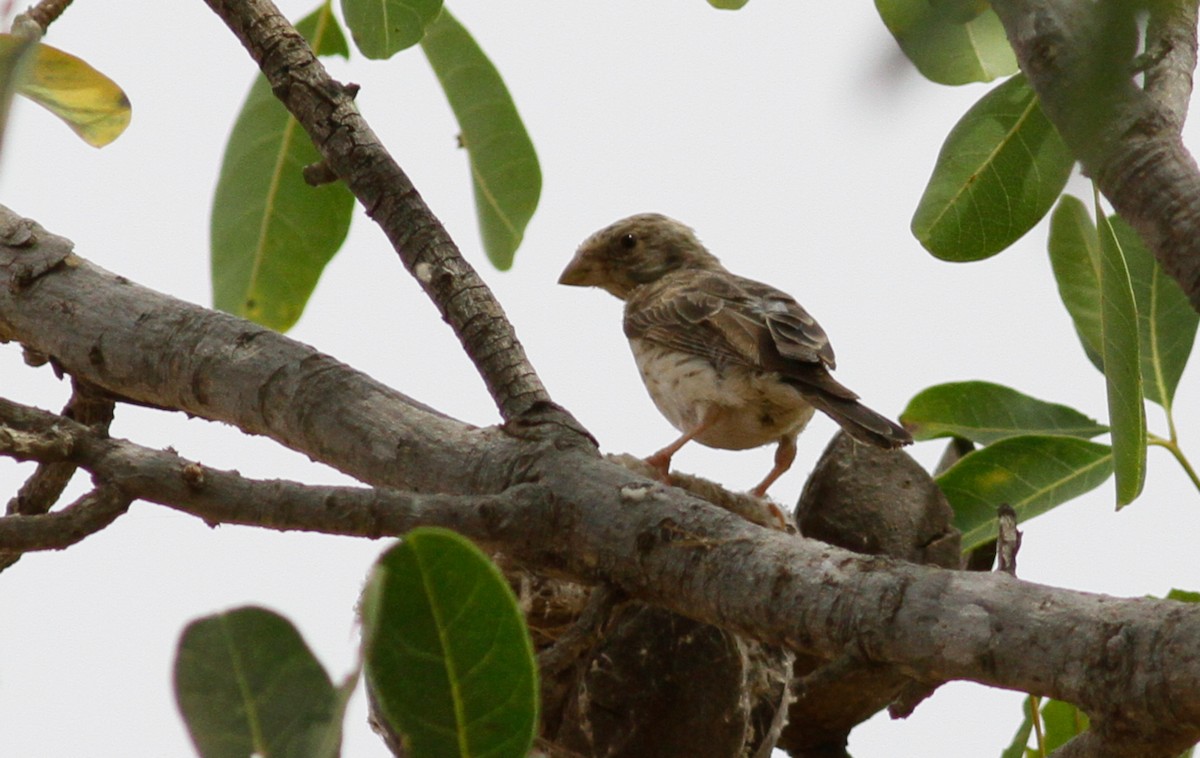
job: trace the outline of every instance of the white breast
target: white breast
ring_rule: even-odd
[[[697,437],[697,441],[711,447],[737,450],[751,448],[777,441],[780,437],[800,431],[813,414],[813,410],[794,388],[780,382],[777,375],[739,367],[716,368],[710,361],[697,356],[666,349],[657,344],[634,338],[629,341],[645,385],[658,410],[682,433],[698,425],[710,407],[716,406],[724,410],[718,423]]]

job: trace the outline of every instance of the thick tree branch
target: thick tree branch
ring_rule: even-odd
[[[1113,718],[1151,732],[1157,724],[1170,724],[1169,743],[1200,738],[1200,660],[1193,652],[1200,635],[1200,607],[1141,598],[1126,600],[1042,587],[999,575],[933,569],[849,552],[751,524],[687,493],[661,485],[598,457],[589,445],[555,444],[541,435],[522,438],[519,429],[474,429],[445,417],[300,344],[237,319],[167,298],[109,274],[70,254],[65,241],[9,214],[0,214],[0,269],[0,337],[30,344],[64,369],[118,395],[237,423],[369,480],[418,491],[484,495],[510,491],[494,501],[482,498],[454,528],[544,573],[609,584],[631,597],[765,641],[828,659],[853,650],[861,659],[896,666],[916,680],[963,679],[1050,696],[1078,704],[1099,724]],[[337,518],[374,523],[380,513],[350,499],[337,502]],[[415,499],[397,503],[396,527],[429,522]],[[290,515],[296,528],[314,513]],[[182,487],[177,460],[169,475]],[[112,485],[127,487],[113,470]]]
[[[506,421],[534,412],[549,414],[555,421],[579,426],[551,402],[548,394],[530,365],[510,323],[488,287],[470,265],[404,173],[388,153],[358,111],[351,91],[331,78],[303,38],[269,0],[205,0],[238,37],[265,74],[275,93],[312,139],[329,169],[341,177],[369,214],[380,225],[403,262],[439,308],[483,378]]]
[[[1185,122],[1193,88],[1193,75],[1197,62],[1197,20],[1198,0],[1152,0],[1148,3],[1150,12],[1146,33],[1146,48],[1145,91],[1168,113],[1174,131],[1180,131]]]
[[[310,528],[379,537],[431,522],[452,527],[534,566],[585,580],[607,579],[633,596],[693,617],[799,650],[829,656],[851,649],[862,659],[898,665],[917,678],[964,679],[1040,693],[1080,704],[1097,721],[1144,726],[1167,720],[1171,749],[1200,734],[1200,664],[1192,653],[1200,631],[1200,609],[1181,603],[1143,599],[1123,600],[1031,585],[1004,575],[939,570],[859,555],[752,525],[684,494],[646,481],[601,460],[572,451],[555,466],[562,474],[491,499],[439,498],[245,480],[235,475],[190,465],[174,456],[99,437],[46,413],[45,429],[58,429],[75,441],[71,457],[130,492],[184,503],[202,517],[254,524],[257,516],[274,528]],[[266,509],[236,507],[241,498],[265,499]],[[1144,747],[1158,743],[1137,732],[1144,755],[1168,755]],[[61,455],[62,446],[40,445],[46,456]],[[5,418],[16,418],[8,403]]]
[[[1087,0],[994,0],[992,6],[1001,18],[1021,66],[1038,95],[1042,108],[1084,167],[1123,218],[1134,227],[1167,273],[1177,280],[1195,308],[1200,311],[1200,170],[1180,139],[1182,83],[1182,67],[1194,64],[1195,10],[1170,15],[1159,12],[1155,17],[1154,39],[1182,49],[1148,51],[1151,61],[1157,51],[1168,68],[1149,75],[1149,93],[1134,84],[1137,31],[1133,3],[1098,3]],[[1192,23],[1191,29],[1163,28],[1166,23]]]
[[[525,426],[477,430],[440,415],[306,347],[233,318],[171,300],[101,271],[71,254],[64,241],[0,212],[0,272],[10,285],[0,290],[0,337],[32,345],[70,373],[124,397],[234,423],[249,432],[265,434],[371,482],[427,491],[486,496],[476,499],[425,499],[400,494],[394,502],[336,496],[287,515],[290,523],[333,518],[375,526],[385,510],[404,528],[454,505],[470,515],[455,528],[540,570],[611,585],[624,594],[700,620],[829,659],[845,653],[895,667],[922,681],[963,679],[1060,698],[1078,704],[1092,717],[1097,729],[1077,742],[1076,755],[1133,755],[1171,755],[1200,736],[1200,662],[1193,652],[1200,635],[1200,610],[1177,602],[1114,598],[1047,588],[999,575],[940,570],[852,553],[751,525],[694,497],[645,479],[598,458],[571,428],[554,444],[543,434],[522,436]],[[240,36],[333,168],[381,223],[406,264],[433,296],[477,363],[506,419],[518,419],[549,403],[497,307],[335,83],[268,3],[208,1]],[[1116,139],[1094,147],[1066,137],[1107,194],[1200,304],[1200,264],[1188,245],[1198,239],[1194,163],[1162,135],[1170,118],[1160,115],[1113,130],[1149,149],[1136,154],[1117,152]],[[218,471],[189,469],[175,458],[142,487],[235,486]],[[1156,193],[1179,180],[1186,191],[1169,194],[1167,213],[1136,193],[1145,181]],[[111,461],[106,484],[136,489],[138,479],[98,452],[93,466]],[[1029,74],[1055,124],[1066,117],[1052,106],[1033,72]],[[92,435],[87,443],[115,455],[121,444]],[[1120,110],[1104,102],[1106,116]],[[238,508],[231,518],[250,519]]]
[[[488,462],[497,458],[509,460],[518,453],[511,436],[498,429],[478,429],[448,418],[317,351],[265,328],[148,290],[92,265],[71,253],[71,243],[0,206],[0,340],[16,340],[44,355],[74,377],[126,399],[236,425],[248,433],[266,435],[371,484],[423,491],[487,493],[507,488],[507,478],[497,481]]]

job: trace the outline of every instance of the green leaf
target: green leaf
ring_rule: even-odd
[[[28,79],[28,73],[37,49],[37,38],[32,36],[0,35],[0,145],[6,131],[8,119],[13,98],[22,83]]]
[[[1089,212],[1083,202],[1071,195],[1063,195],[1051,219],[1048,247],[1050,259],[1060,296],[1072,319],[1086,356],[1103,373],[1103,346],[1100,307],[1099,263],[1100,259],[1099,238]]]
[[[1073,738],[1087,729],[1089,721],[1086,715],[1072,704],[1062,701],[1050,699],[1046,701],[1042,708],[1042,719],[1044,730],[1044,746],[1047,754],[1057,749]]]
[[[1098,224],[1101,254],[1100,277],[1103,348],[1118,508],[1132,502],[1142,490],[1145,478],[1147,433],[1139,350],[1138,318],[1130,279],[1122,249],[1107,218],[1101,218]]]
[[[412,531],[401,544],[382,555],[371,575],[363,600],[365,671],[383,718],[404,737],[413,758],[482,756],[524,758],[531,744],[537,725],[537,680],[532,645],[512,591],[499,570],[469,541],[445,529],[423,528]]]
[[[1109,219],[1127,265],[1138,315],[1139,351],[1143,388],[1146,398],[1162,406],[1169,414],[1175,392],[1191,352],[1200,320],[1200,314],[1192,309],[1186,296],[1176,281],[1164,273],[1153,255],[1145,246],[1136,231],[1117,215]]]
[[[354,206],[354,197],[340,181],[313,188],[302,179],[303,168],[322,159],[308,136],[274,96],[264,76],[258,76],[237,119],[227,145],[213,203],[210,231],[214,307],[281,331],[289,329],[300,316],[323,270],[346,238]],[[347,44],[327,3],[296,25],[318,54],[348,56]]]
[[[980,260],[1000,252],[1025,234],[1048,212],[1065,185],[1073,164],[1073,157],[1038,105],[1037,98],[1023,76],[1015,76],[989,92],[962,117],[948,135],[911,223],[912,231],[922,245],[937,257],[952,261]]]
[[[1000,758],[1024,758],[1026,747],[1033,729],[1032,711],[1035,701],[1034,696],[1026,696],[1023,705],[1023,719],[1009,746],[1003,751]]]
[[[708,0],[709,4],[714,8],[726,10],[736,10],[740,9],[746,5],[749,0]]]
[[[1011,504],[1022,522],[1047,511],[1102,484],[1112,473],[1112,453],[1108,446],[1072,437],[1052,436],[1024,436],[1005,439],[968,454],[935,479],[956,513],[956,525],[962,533],[962,551],[967,552],[997,537],[996,508],[1003,503]]]
[[[340,695],[293,625],[286,619],[266,609],[247,607],[196,620],[186,627],[177,646],[174,674],[176,699],[198,752],[205,758],[245,758],[251,754],[269,758],[286,757],[302,758],[337,757],[340,746],[344,694]]]
[[[1061,435],[1090,438],[1106,432],[1108,428],[1070,407],[1039,400],[1002,385],[980,381],[969,381],[937,385],[922,391],[911,400],[901,416],[902,421],[916,439],[923,440],[951,436],[961,437],[985,445],[1010,437],[1034,434]]]
[[[48,45],[36,44],[30,60],[21,59],[27,41],[9,34],[2,34],[0,38],[0,60],[22,61],[19,74],[11,63],[8,67],[10,83],[15,80],[18,92],[44,107],[62,120],[83,140],[94,147],[104,147],[123,133],[131,118],[131,105],[124,91],[110,79],[79,58]]]
[[[511,267],[514,253],[537,206],[541,187],[541,174],[535,150],[500,75],[467,30],[445,9],[427,31],[422,47],[444,90],[461,129],[460,140],[468,152],[478,217],[484,248],[492,264],[502,271]]]
[[[1190,591],[1173,588],[1168,592],[1167,599],[1190,603],[1200,603],[1200,592]]]
[[[934,2],[927,0],[875,0],[878,12],[906,56],[926,78],[938,83],[952,85],[988,81],[1015,73],[1018,65],[1000,20],[985,2],[957,0]]]
[[[385,59],[420,42],[428,27],[437,17],[443,6],[442,0],[342,0],[341,5],[345,21],[350,30],[356,46],[368,59]]]

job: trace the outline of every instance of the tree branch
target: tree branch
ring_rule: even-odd
[[[483,378],[505,421],[533,413],[548,414],[553,420],[581,429],[576,422],[554,405],[526,357],[512,327],[488,287],[465,259],[401,168],[394,161],[357,110],[349,89],[331,78],[303,38],[269,0],[205,0],[243,43],[270,83],[271,88],[312,139],[329,169],[341,177],[371,217],[380,225],[403,262],[437,306]]]
[[[6,557],[34,550],[59,550],[64,549],[105,528],[128,509],[132,499],[115,487],[102,486],[86,494],[62,510],[53,513],[33,516],[11,516],[0,519],[0,554]]]
[[[1185,122],[1193,88],[1193,75],[1197,62],[1197,24],[1198,0],[1149,0],[1150,13],[1146,33],[1146,55],[1148,62],[1145,72],[1145,90],[1169,116],[1174,131],[1181,131]]]
[[[851,650],[864,661],[888,664],[921,681],[962,679],[1064,699],[1081,707],[1099,724],[1109,717],[1141,726],[1143,735],[1167,723],[1173,731],[1161,743],[1174,746],[1181,735],[1200,740],[1200,662],[1193,650],[1200,633],[1200,607],[1141,598],[1127,600],[1043,587],[1000,575],[941,570],[857,554],[757,526],[678,489],[669,488],[600,458],[589,444],[557,444],[541,435],[522,437],[519,427],[477,430],[447,418],[302,345],[238,319],[167,298],[96,268],[70,253],[64,241],[4,211],[0,219],[0,266],[0,337],[30,344],[70,372],[121,396],[237,423],[369,480],[422,492],[503,496],[475,501],[402,499],[387,506],[335,499],[337,515],[327,513],[329,503],[287,516],[294,528],[329,526],[328,520],[374,525],[386,510],[396,531],[421,523],[440,523],[421,503],[473,503],[453,528],[543,573],[610,585],[632,598],[768,642],[829,659]],[[111,468],[108,482],[134,493],[153,489]],[[167,471],[177,489],[185,487],[177,459]],[[239,509],[219,515],[255,524]]]
[[[26,15],[40,26],[43,32],[63,13],[73,0],[41,0],[37,4],[26,11]]]
[[[99,481],[117,483],[123,496],[164,505],[198,517],[213,526],[220,523],[251,525],[282,531],[298,530],[375,539],[401,535],[418,526],[440,526],[481,537],[489,532],[487,522],[537,510],[535,501],[549,496],[545,488],[534,484],[518,485],[500,494],[479,496],[410,493],[392,489],[313,485],[283,480],[253,480],[232,472],[214,469],[180,457],[172,451],[155,451],[125,440],[113,439],[66,418],[0,398],[0,455],[49,463],[68,461],[89,471]],[[30,542],[28,546],[10,547],[0,530],[0,547],[24,550],[57,549],[67,544]],[[0,525],[55,523],[55,518],[41,517],[0,519]],[[44,526],[38,534],[57,534],[52,526]],[[65,516],[72,507],[52,517]],[[523,528],[534,529],[537,524],[526,524]]]
[[[35,515],[46,513],[53,507],[74,474],[76,467],[68,461],[43,462],[20,489],[16,496],[8,502],[7,514]],[[86,425],[96,424],[106,431],[112,420],[114,404],[111,400],[99,396],[85,385],[74,380],[72,396],[63,411],[63,416]]]
[[[1181,141],[1179,130],[1183,122],[1183,69],[1194,65],[1195,11],[1155,15],[1154,40],[1170,45],[1148,81],[1149,92],[1136,86],[1133,80],[1138,30],[1133,14],[1136,3],[1099,3],[1077,0],[994,0],[992,4],[1004,25],[1019,62],[1039,98],[1043,110],[1089,174],[1122,217],[1134,227],[1162,266],[1180,285],[1196,309],[1200,311],[1200,171]],[[1177,27],[1191,22],[1190,30]]]
[[[503,490],[510,482],[489,476],[493,459],[510,460],[518,452],[512,436],[496,428],[478,429],[449,418],[315,350],[262,327],[149,290],[103,270],[72,254],[72,244],[0,205],[0,340],[15,340],[44,355],[69,374],[121,398],[236,425],[246,433],[266,435],[368,483],[420,491],[485,493]]]
[[[754,526],[689,494],[653,482],[600,459],[563,416],[560,445],[516,422],[501,429],[475,429],[447,418],[302,345],[237,319],[172,300],[96,268],[71,253],[69,243],[3,210],[0,219],[0,336],[30,345],[76,376],[124,397],[234,423],[248,432],[264,434],[370,482],[415,490],[383,505],[375,493],[325,492],[300,511],[255,514],[233,506],[236,486],[287,486],[233,480],[234,475],[167,459],[141,460],[123,443],[90,435],[70,456],[84,456],[121,491],[204,498],[206,490],[230,518],[302,525],[358,523],[376,529],[380,518],[394,518],[399,529],[452,509],[468,513],[454,528],[545,573],[610,584],[619,592],[702,621],[828,659],[851,650],[860,659],[895,666],[921,681],[962,679],[1064,699],[1085,709],[1099,729],[1079,741],[1095,755],[1136,742],[1146,756],[1173,754],[1182,741],[1200,739],[1200,661],[1193,652],[1200,635],[1200,607],[1141,598],[1126,600],[1044,587],[1001,575],[942,570],[867,556]],[[549,402],[498,309],[354,109],[344,93],[268,3],[208,1],[238,33],[336,172],[345,178],[459,334],[507,419],[519,419]],[[1140,167],[1160,182],[1168,160],[1158,154],[1150,167],[1129,157],[1101,166],[1099,148],[1084,162],[1104,184],[1120,187],[1121,172]],[[1161,257],[1163,240],[1149,235],[1114,201]],[[1175,263],[1184,281],[1190,260],[1185,249]],[[162,470],[140,483],[134,473],[154,465]],[[1200,266],[1188,282],[1200,283]]]

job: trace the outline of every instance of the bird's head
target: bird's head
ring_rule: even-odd
[[[638,286],[656,281],[668,273],[683,269],[721,270],[720,262],[703,247],[690,227],[660,214],[639,214],[618,221],[592,235],[581,244],[574,257],[559,278],[559,284],[600,287],[623,300]]]

